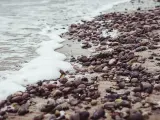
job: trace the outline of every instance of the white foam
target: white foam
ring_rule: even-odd
[[[66,58],[67,57],[63,54],[53,51],[63,46],[62,44],[59,44],[65,40],[59,37],[59,36],[52,33],[50,29],[49,31],[49,27],[47,27],[39,34],[43,35],[48,36],[49,39],[52,39],[49,41],[45,41],[39,44],[39,46],[37,50],[37,52],[39,55],[38,57],[32,60],[28,63],[24,64],[22,69],[21,69],[14,75],[7,78],[7,80],[1,82],[0,87],[0,99],[4,99],[9,95],[16,92],[17,91],[23,91],[26,89],[23,86],[34,83],[38,82],[40,80],[48,80],[55,79],[59,78],[61,74],[60,73],[59,71],[61,70],[65,71],[73,69],[70,63],[64,61]],[[2,87],[5,86],[7,87]]]

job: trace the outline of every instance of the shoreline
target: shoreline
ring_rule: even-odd
[[[27,87],[27,92],[23,93],[19,92],[7,98],[7,101],[4,103],[1,102],[0,107],[7,103],[8,104],[12,104],[12,107],[6,110],[4,114],[1,110],[0,115],[4,116],[8,116],[7,120],[43,120],[43,116],[47,120],[51,120],[50,117],[60,120],[66,119],[71,116],[72,120],[84,120],[90,116],[92,116],[92,119],[97,119],[99,118],[111,120],[111,116],[115,119],[123,117],[123,119],[129,116],[131,120],[136,116],[139,120],[143,120],[142,116],[143,117],[147,117],[152,112],[147,112],[154,106],[149,105],[154,101],[149,100],[153,97],[160,97],[149,93],[154,89],[154,93],[160,86],[152,87],[152,81],[149,82],[141,78],[139,78],[143,80],[139,83],[137,79],[132,79],[137,77],[137,73],[130,71],[130,64],[136,63],[137,66],[133,66],[136,71],[138,69],[139,74],[147,75],[148,79],[152,79],[153,75],[157,75],[160,72],[151,74],[146,70],[143,71],[143,67],[147,66],[142,62],[148,62],[145,64],[149,65],[154,62],[149,63],[150,58],[145,61],[144,57],[150,57],[149,53],[154,52],[155,48],[159,50],[159,46],[156,45],[157,41],[152,42],[148,41],[135,41],[140,45],[136,47],[134,38],[126,38],[128,44],[133,44],[133,46],[123,46],[125,43],[122,41],[117,41],[117,38],[105,37],[100,37],[101,33],[97,33],[96,31],[106,29],[104,24],[105,18],[114,20],[116,23],[115,17],[125,18],[127,17],[131,18],[131,16],[136,14],[133,12],[124,14],[118,13],[114,13],[104,14],[97,17],[90,22],[85,21],[83,24],[72,24],[70,30],[65,34],[69,33],[73,40],[66,42],[66,46],[58,51],[65,53],[69,57],[73,55],[70,63],[78,63],[74,67],[76,72],[72,72],[66,73],[61,70],[62,76],[57,82],[55,81],[46,81],[31,85]],[[109,23],[109,28],[111,32],[113,28],[117,29],[121,33],[119,37],[122,39],[128,35],[138,35],[133,33],[124,35],[122,33],[130,32],[126,26],[127,31],[123,32],[124,28],[118,23],[119,25],[111,22],[112,24]],[[94,38],[86,38],[84,29],[94,30],[91,32],[95,32],[95,36],[90,35]],[[129,74],[125,70],[121,73],[114,73],[125,67],[122,63],[126,63]],[[72,42],[77,39],[80,38],[83,44],[83,51],[80,47],[78,42]],[[155,26],[152,28],[145,28],[147,33],[153,30],[151,29],[159,30],[159,27]],[[140,88],[136,88],[140,91],[134,93],[135,95],[133,95],[132,90],[134,91],[132,87],[135,87],[140,84]],[[128,108],[134,108],[144,110],[142,111],[128,111],[127,107]],[[93,49],[95,49],[95,53],[88,51],[88,48],[92,47],[94,45]],[[149,97],[148,103],[147,104],[143,101],[145,97]],[[142,99],[142,100],[137,99],[133,102],[132,100],[136,96]],[[146,13],[143,10],[141,14],[150,15],[150,12]],[[115,50],[107,51],[108,47],[110,47]],[[123,72],[126,72],[127,75],[130,74],[128,79]],[[124,54],[127,60],[125,62],[125,58],[121,59],[123,56]],[[134,81],[132,86],[130,83],[132,80]],[[77,55],[84,55],[81,57],[77,57]],[[156,56],[151,54],[151,58]],[[147,52],[144,54],[139,51]],[[123,50],[125,53],[119,53]],[[143,64],[144,66],[139,66],[139,64]],[[115,108],[114,104],[118,104]],[[77,111],[74,115],[73,111]],[[21,115],[23,116],[18,116],[17,113]],[[96,39],[103,39],[100,41]],[[122,109],[124,113],[120,112]],[[129,82],[126,81],[130,78]],[[140,107],[145,106],[143,109]],[[145,107],[150,109],[146,110]],[[156,10],[152,10],[153,13]],[[118,56],[120,54],[122,54],[122,56]],[[83,67],[79,67],[80,64]],[[108,101],[109,98],[112,101]],[[113,112],[114,109],[117,112]],[[149,120],[155,120],[154,118]],[[154,68],[155,66],[150,65]],[[158,10],[160,8],[155,8]],[[151,44],[152,46],[147,45]],[[80,31],[82,32],[80,35]],[[108,42],[106,42],[106,38]],[[158,61],[158,57],[156,60]],[[140,97],[140,95],[144,95]],[[132,99],[129,97],[133,97]],[[139,102],[135,102],[136,100]]]

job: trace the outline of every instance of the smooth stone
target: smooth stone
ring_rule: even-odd
[[[144,120],[144,119],[141,113],[139,112],[132,112],[134,113],[130,113],[129,118],[128,120]]]
[[[114,58],[110,60],[108,64],[111,65],[112,65],[116,64],[116,59]]]
[[[115,103],[113,102],[106,102],[104,105],[104,109],[111,110],[113,110],[115,105]]]
[[[79,100],[75,99],[71,99],[69,102],[70,105],[72,106],[76,106],[79,102]]]
[[[43,120],[44,118],[44,117],[41,113],[41,115],[36,116],[32,119],[35,120]]]
[[[120,82],[118,85],[120,89],[124,89],[125,87],[125,82]]]
[[[62,96],[63,93],[59,90],[54,90],[56,91],[52,91],[51,95],[54,97],[57,97],[60,96],[58,97]]]
[[[153,87],[150,83],[146,82],[141,82],[141,89],[146,92],[151,93],[153,89]]]
[[[21,106],[18,110],[18,115],[24,115],[28,113],[29,113],[28,106],[25,104]]]
[[[80,117],[80,120],[88,120],[88,119],[90,115],[88,111],[83,111],[79,113]]]
[[[93,114],[91,118],[94,120],[100,119],[100,118],[105,116],[105,111],[101,108],[100,108],[96,110]]]
[[[68,80],[68,79],[64,77],[65,78],[60,78],[59,81],[60,83],[65,84]]]
[[[93,106],[97,105],[97,100],[92,100],[91,103],[92,107]]]
[[[80,115],[81,114],[77,113],[73,115],[71,115],[70,120],[82,120],[80,119]]]

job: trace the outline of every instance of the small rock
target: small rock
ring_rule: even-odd
[[[24,115],[28,113],[29,112],[28,107],[26,104],[24,105],[22,105],[18,110],[18,115]]]
[[[138,52],[144,51],[148,49],[144,46],[141,46],[137,48],[136,47],[135,51]]]
[[[81,57],[77,59],[81,62],[87,62],[88,60],[89,59],[85,56],[81,56]]]
[[[108,71],[108,67],[106,65],[102,70],[102,71],[107,72]]]
[[[60,116],[60,111],[56,110],[55,112],[55,116],[58,117]]]
[[[131,83],[137,83],[138,81],[138,79],[136,78],[132,78],[131,81]]]
[[[43,112],[49,112],[55,108],[56,104],[55,100],[51,99],[46,102],[48,103],[45,103],[41,106],[40,111]]]
[[[98,66],[93,70],[96,72],[102,72],[103,67],[102,66]]]
[[[113,110],[115,105],[115,103],[113,102],[106,102],[104,105],[104,109],[111,110]]]
[[[86,88],[86,85],[85,84],[81,84],[77,87],[80,88]]]
[[[41,113],[41,115],[36,116],[32,119],[35,120],[43,120],[44,118],[44,117]]]
[[[75,106],[80,102],[76,99],[71,99],[69,102],[69,103],[71,106]]]
[[[65,78],[60,78],[59,81],[60,83],[65,84],[68,80],[68,79],[64,77]]]
[[[160,89],[160,84],[155,84],[154,87],[155,90],[159,91]]]
[[[92,107],[93,106],[97,105],[97,100],[92,100],[91,103]]]
[[[63,93],[59,90],[56,90],[52,92],[51,95],[51,96],[55,97],[59,97],[62,96]]]
[[[150,83],[146,82],[141,82],[141,89],[146,92],[151,93],[153,89],[153,87]]]
[[[80,119],[80,115],[81,114],[77,113],[73,115],[71,115],[70,120],[82,120]]]
[[[116,64],[116,59],[114,58],[110,60],[108,64],[111,65],[112,65]]]
[[[125,82],[120,82],[118,85],[120,89],[124,89],[125,87]]]
[[[137,111],[130,113],[129,118],[129,120],[144,120],[144,119],[141,113]]]
[[[101,108],[99,109],[97,109],[93,114],[91,118],[94,120],[100,119],[100,118],[105,116],[105,111]]]
[[[83,111],[79,113],[80,117],[80,120],[88,120],[89,116],[90,115],[88,111]]]
[[[62,90],[64,93],[68,93],[71,89],[70,87],[66,87]]]
[[[22,101],[22,99],[23,101],[22,96],[17,96],[13,97],[11,101],[13,102],[17,102],[17,103]]]

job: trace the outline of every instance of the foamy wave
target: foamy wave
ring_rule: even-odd
[[[0,99],[4,99],[9,95],[17,91],[23,91],[26,89],[23,86],[34,83],[38,82],[40,80],[48,80],[55,79],[59,78],[61,74],[60,73],[59,71],[61,70],[65,71],[73,69],[70,63],[64,61],[66,58],[67,57],[63,54],[53,51],[63,46],[62,44],[59,44],[65,40],[59,37],[59,36],[52,33],[49,29],[50,28],[45,28],[40,34],[47,36],[52,40],[48,41],[47,41],[40,43],[38,50],[37,48],[37,52],[39,55],[38,57],[32,60],[28,63],[24,64],[22,69],[21,69],[14,75],[7,78],[7,80],[1,82],[0,87]],[[5,86],[7,87],[2,87]]]

